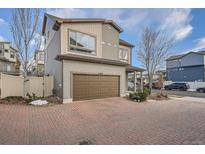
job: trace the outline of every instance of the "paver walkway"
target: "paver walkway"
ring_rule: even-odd
[[[147,103],[137,103],[121,98],[110,98],[97,100],[76,102],[71,104],[66,104],[43,107],[38,107],[22,105],[6,105],[0,104],[0,144],[205,144],[205,103],[199,103],[192,101],[173,100]]]

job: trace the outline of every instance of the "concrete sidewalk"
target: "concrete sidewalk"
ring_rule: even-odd
[[[205,103],[205,98],[201,98],[191,97],[174,97],[172,96],[169,98],[173,99],[182,100],[183,101],[196,102]]]

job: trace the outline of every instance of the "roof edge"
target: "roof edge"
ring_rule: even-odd
[[[115,60],[101,58],[91,57],[78,55],[70,54],[65,54],[63,55],[57,55],[55,59],[59,61],[64,60],[71,60],[78,61],[87,62],[94,63],[105,64],[112,65],[123,66],[127,66],[130,64],[123,62],[122,62]]]
[[[136,47],[134,45],[122,39],[119,39],[119,44],[122,45],[133,48],[134,47]]]
[[[192,51],[185,54],[177,55],[175,55],[176,57],[175,59],[174,56],[170,56],[170,57],[166,59],[166,61],[173,60],[180,59],[188,55],[193,53],[196,54],[201,55],[205,55],[205,52],[205,51],[201,51],[195,52]],[[200,53],[203,52],[204,52],[204,53]],[[177,58],[177,56],[178,56],[178,57]],[[173,57],[173,58],[172,59],[172,57]]]
[[[107,24],[111,24],[114,28],[120,32],[120,33],[123,32],[123,29],[117,24],[112,20],[108,20],[100,18],[62,18],[46,13],[44,15],[43,25],[42,34],[46,33],[45,32],[45,24],[48,17],[52,19],[54,21],[62,23],[69,23],[76,22],[80,23],[87,22],[99,22]]]

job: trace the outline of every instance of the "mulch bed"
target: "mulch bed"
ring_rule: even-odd
[[[152,94],[147,98],[149,99],[161,101],[159,100],[168,100],[169,99],[168,96],[162,93],[158,93],[156,94]]]
[[[7,97],[3,99],[0,99],[0,104],[12,104],[27,105],[31,105],[29,104],[31,100],[18,96],[9,96],[11,97]],[[61,104],[60,100],[56,97],[52,96],[48,96],[50,97],[40,98],[37,99],[46,100],[49,102],[47,105],[42,105],[44,106],[48,106],[52,105]]]

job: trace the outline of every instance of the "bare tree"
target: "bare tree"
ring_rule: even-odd
[[[24,78],[25,76],[26,78],[28,71],[29,67],[29,62],[32,57],[35,50],[37,50],[38,47],[39,49],[39,39],[36,39],[36,37],[38,33],[38,24],[39,20],[40,10],[38,9],[20,8],[22,9],[14,9],[12,13],[12,16],[10,24],[11,31],[13,36],[13,40],[15,45],[19,52],[19,55],[23,71]]]
[[[160,31],[156,31],[151,28],[147,27],[146,27],[142,33],[141,38],[139,43],[139,47],[137,53],[138,59],[140,62],[146,69],[148,76],[149,85],[150,89],[152,89],[153,75],[164,63],[165,62],[165,58],[168,56],[169,52],[169,51],[172,47],[174,43],[174,39],[167,36],[165,32]]]
[[[12,16],[10,24],[11,31],[13,36],[13,40],[16,48],[17,48],[19,53],[19,57],[21,65],[23,71],[24,81],[24,98],[26,95],[25,84],[27,80],[26,77],[31,64],[30,62],[33,55],[36,49],[37,50],[39,47],[39,41],[40,43],[39,37],[37,40],[38,32],[38,24],[39,20],[40,10],[38,9],[20,8],[22,9],[14,9],[12,13]]]

